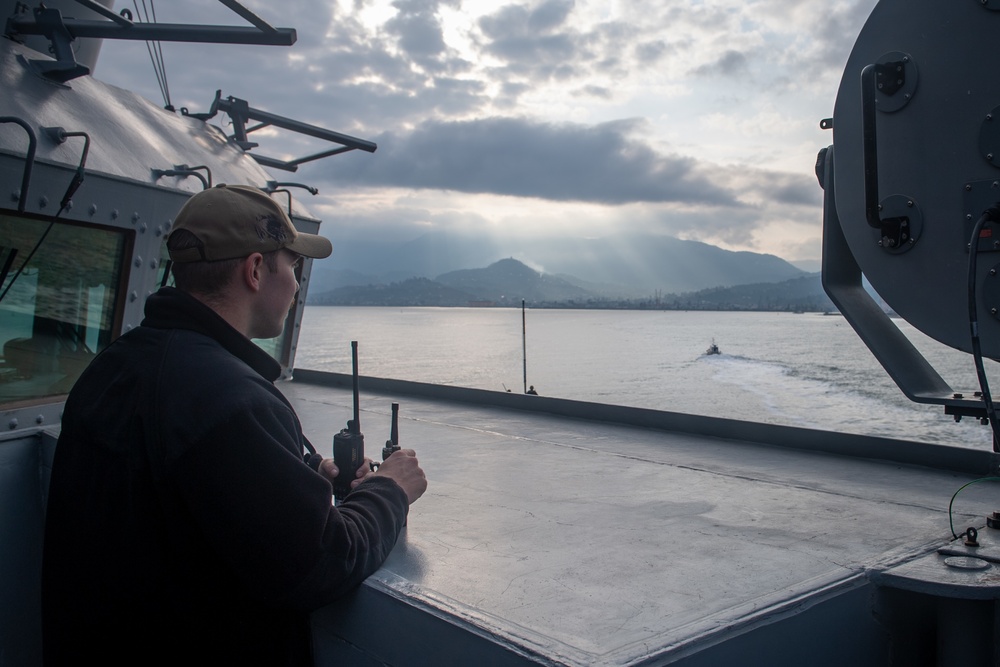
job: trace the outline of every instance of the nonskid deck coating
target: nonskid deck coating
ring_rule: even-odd
[[[949,472],[510,410],[363,392],[361,419],[368,456],[377,458],[389,431],[390,402],[400,402],[400,444],[416,449],[430,482],[427,493],[411,509],[408,525],[392,555],[374,579],[432,607],[482,625],[505,640],[567,664],[627,664],[668,647],[683,645],[757,615],[858,579],[869,568],[880,568],[931,550],[949,539],[947,508],[952,492],[971,478]],[[294,382],[281,385],[298,410],[306,434],[323,455],[330,455],[332,435],[352,416],[350,391]],[[992,491],[978,486],[964,491],[960,505],[973,513],[956,515],[956,526],[979,521]]]

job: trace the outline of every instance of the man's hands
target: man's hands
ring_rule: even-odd
[[[379,466],[377,472],[371,472],[371,460],[366,458],[359,467],[357,471],[357,478],[351,482],[352,490],[369,476],[382,475],[393,479],[402,489],[406,494],[410,504],[417,500],[427,488],[427,482],[426,477],[417,460],[415,451],[411,449],[403,449],[394,453]],[[331,481],[338,475],[339,471],[333,459],[324,459],[320,465],[319,470],[321,474]]]

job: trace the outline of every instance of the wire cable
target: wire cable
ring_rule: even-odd
[[[977,221],[973,229],[969,246],[968,299],[968,305],[972,351],[983,400],[987,414],[987,418],[993,431],[993,452],[1000,452],[1000,424],[998,424],[984,367],[980,342],[976,295],[976,272],[978,252],[978,241],[984,225],[988,222],[1000,221],[1000,209],[995,205],[986,209]]]
[[[165,108],[173,111],[165,67],[162,45],[161,41],[147,41],[146,45],[161,94],[164,100]],[[146,0],[142,0],[142,8],[139,7],[139,0],[133,0],[133,4],[137,16],[141,16],[145,23],[157,23],[154,0],[150,0],[147,7]]]
[[[958,494],[967,487],[981,482],[992,481],[1000,481],[1000,477],[992,476],[977,479],[969,482],[960,487],[953,495],[949,503],[948,510],[949,526],[954,539],[958,539],[959,537],[955,532],[954,527],[952,510],[954,501]]]

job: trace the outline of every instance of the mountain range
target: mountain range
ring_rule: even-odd
[[[526,273],[510,263],[494,267],[500,257],[510,258],[542,277],[542,284],[530,286],[547,300],[582,298],[633,299],[661,293],[679,294],[716,287],[779,282],[807,274],[776,255],[729,251],[704,243],[648,234],[603,238],[538,238],[527,241],[502,241],[484,236],[439,232],[404,241],[335,239],[333,260],[314,263],[310,293],[316,296],[342,287],[390,285],[414,278],[429,278],[452,288],[472,292],[482,300],[497,300],[528,288]],[[489,266],[489,275],[462,272],[482,269]],[[501,280],[513,281],[505,289]],[[492,285],[486,291],[484,280]]]
[[[589,291],[561,277],[540,274],[517,260],[508,258],[481,269],[465,269],[442,274],[433,280],[421,277],[387,284],[350,285],[319,293],[310,293],[309,302],[316,305],[433,306],[515,306],[524,301],[536,307],[680,309],[689,310],[832,310],[833,306],[822,290],[819,274],[810,274],[777,283],[761,283],[724,288],[718,287],[680,294],[658,294],[639,299],[610,299]]]

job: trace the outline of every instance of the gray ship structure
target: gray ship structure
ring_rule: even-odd
[[[963,485],[998,474],[997,452],[729,420],[723,406],[711,417],[361,376],[360,402],[371,443],[389,431],[391,403],[399,403],[399,442],[417,448],[431,482],[385,566],[346,599],[313,614],[319,665],[677,666],[760,665],[1000,665],[1000,574],[999,487],[991,483]],[[4,0],[5,36],[0,46],[0,612],[0,665],[40,665],[40,567],[47,482],[65,395],[90,358],[141,319],[144,299],[168,279],[163,240],[178,209],[192,194],[214,183],[243,183],[271,190],[303,231],[317,232],[320,223],[274,174],[347,150],[376,151],[369,141],[270,114],[254,102],[219,93],[205,114],[179,114],[89,76],[101,38],[292,44],[296,36],[225,0],[247,20],[246,27],[140,24],[89,0],[21,4]],[[861,288],[862,273],[895,311],[930,336],[970,353],[970,360],[1000,357],[1000,148],[1000,56],[991,39],[1000,33],[998,0],[880,0],[847,62],[817,172],[825,197],[824,283],[835,302],[909,398],[996,426],[988,388],[952,388],[922,359]],[[299,297],[282,338],[262,343],[285,368],[280,388],[294,402],[311,442],[326,445],[352,414],[351,375],[293,368],[311,267],[305,263]],[[322,152],[291,161],[262,155],[251,138],[265,124],[330,143]],[[230,135],[208,121],[219,113],[233,121]]]

